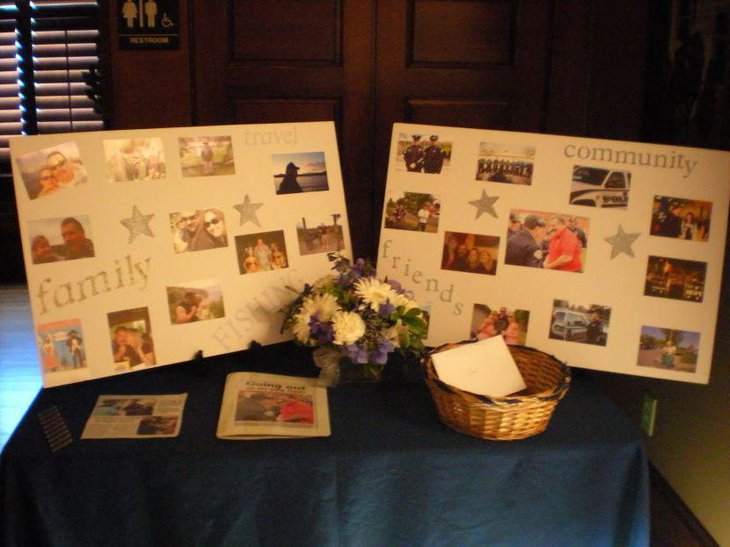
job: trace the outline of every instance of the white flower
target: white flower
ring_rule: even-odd
[[[399,296],[397,292],[388,284],[371,277],[363,277],[354,284],[355,292],[373,311],[379,311],[380,306],[390,301],[394,302],[395,298]]]
[[[414,300],[409,298],[405,295],[397,292],[391,300],[391,302],[394,306],[399,307],[403,306],[406,312],[411,309],[419,307],[419,304]]]
[[[294,322],[292,330],[298,340],[305,344],[310,342],[311,330],[309,324],[311,320],[312,316],[316,315],[320,322],[328,322],[332,317],[340,308],[336,298],[332,295],[328,293],[322,294],[315,294],[304,299],[300,308],[299,312],[294,315]]]
[[[334,333],[334,338],[333,343],[336,345],[349,345],[354,343],[364,335],[366,330],[366,326],[361,316],[354,312],[336,311],[332,317],[332,321]]]

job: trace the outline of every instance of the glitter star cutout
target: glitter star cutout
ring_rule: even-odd
[[[491,215],[496,218],[498,218],[497,214],[494,208],[494,203],[500,198],[495,196],[489,197],[484,189],[482,193],[480,199],[471,201],[468,202],[477,208],[476,217],[474,218],[478,219],[483,213],[487,213]]]
[[[150,221],[154,216],[154,214],[143,215],[135,204],[133,207],[132,217],[123,219],[120,221],[130,232],[128,243],[132,243],[139,234],[144,234],[151,237],[155,237],[149,226]]]
[[[248,195],[245,195],[244,202],[233,206],[240,212],[240,225],[242,225],[249,221],[260,227],[260,223],[256,215],[256,211],[263,206],[263,203],[252,203]]]
[[[625,233],[621,225],[619,225],[617,232],[615,235],[605,238],[605,241],[612,246],[611,257],[612,260],[621,253],[625,253],[631,257],[635,256],[631,246],[641,234],[639,233]]]

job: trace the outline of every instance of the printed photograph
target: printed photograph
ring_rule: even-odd
[[[179,286],[166,287],[169,313],[172,324],[177,325],[221,318],[225,316],[223,294],[219,282],[212,280],[202,280]]]
[[[286,194],[329,190],[329,185],[324,151],[303,153],[273,154],[272,159],[273,174],[276,194]]]
[[[149,138],[115,139],[103,141],[109,182],[128,182],[135,181],[140,182],[166,178],[166,167],[162,138],[153,137]]]
[[[30,200],[48,196],[62,190],[72,188],[78,185],[88,182],[89,178],[80,156],[76,142],[71,141],[20,156],[15,160]]]
[[[238,260],[238,264],[241,275],[289,268],[289,263],[283,230],[273,231],[235,236],[235,243]]]
[[[517,145],[482,142],[479,147],[479,153],[476,176],[476,181],[498,182],[525,185],[531,185],[532,179],[535,155],[535,148],[531,146]]]
[[[573,304],[566,300],[559,300],[554,300],[550,324],[549,338],[560,340],[603,346],[607,344],[611,311],[610,307],[592,304],[588,305],[582,304]]]
[[[398,138],[396,165],[397,170],[420,173],[439,174],[447,172],[450,162],[452,150],[452,142],[443,140],[438,134],[424,135],[417,134],[409,135],[401,133]]]
[[[182,174],[185,177],[212,176],[231,175],[235,174],[235,169],[231,136],[214,136],[210,137],[179,137],[179,152]]]
[[[297,222],[297,236],[300,255],[306,255],[318,253],[337,252],[344,249],[344,243],[343,228],[340,222],[342,215],[338,213],[303,217]]]
[[[149,400],[134,398],[104,398],[95,408],[93,414],[96,416],[151,416],[154,411],[156,402],[154,399]]]
[[[107,314],[112,357],[115,371],[121,372],[139,369],[156,364],[155,354],[148,309],[147,307],[140,307],[112,312]]]
[[[432,194],[422,193],[405,192],[399,196],[393,195],[388,198],[386,205],[385,228],[415,231],[430,233],[437,233],[441,207],[440,199]]]
[[[141,419],[137,428],[137,435],[148,435],[152,436],[157,435],[162,435],[166,436],[176,434],[178,420],[177,416],[150,416]]]
[[[312,397],[308,394],[272,392],[253,390],[242,390],[238,393],[235,417],[235,421],[240,422],[253,421],[284,422],[302,424],[310,426],[314,424],[314,409]]]
[[[91,235],[90,219],[87,215],[74,217],[54,218],[30,221],[28,227],[31,260],[33,264],[43,264],[94,257],[94,247]]]
[[[585,217],[536,211],[513,209],[509,216],[505,257],[505,264],[573,272],[583,272],[586,263],[589,228],[589,219]]]
[[[697,364],[700,336],[699,332],[676,330],[651,326],[642,326],[641,331],[637,364],[639,366],[695,373]]]
[[[684,199],[665,196],[655,196],[653,201],[652,216],[650,230],[650,235],[674,238],[692,241],[708,241],[712,211],[712,202]]]
[[[622,170],[612,170],[601,168],[575,165],[573,169],[570,199],[570,204],[597,207],[625,208],[628,206],[631,181],[631,172]]]
[[[471,321],[470,338],[481,340],[497,336],[502,336],[508,345],[525,345],[527,335],[530,312],[526,310],[512,309],[503,306],[493,308],[485,304],[474,304]]]
[[[220,248],[228,246],[227,233],[224,214],[220,208],[209,208],[207,209],[190,209],[170,214],[170,227],[172,235],[174,252],[178,253],[199,251]]]
[[[83,335],[80,320],[76,319],[71,319],[39,325],[36,336],[42,370],[44,374],[82,369],[87,367]]]
[[[659,256],[649,256],[647,263],[647,269],[644,295],[696,302],[702,302],[704,294],[707,263]]]
[[[441,269],[490,275],[496,275],[497,269],[497,259],[499,251],[500,237],[485,235],[445,231],[442,254]]]

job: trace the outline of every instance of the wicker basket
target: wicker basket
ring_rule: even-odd
[[[455,430],[469,435],[492,440],[518,440],[544,432],[558,402],[567,393],[571,377],[569,368],[554,357],[532,348],[521,346],[508,346],[528,389],[518,394],[505,397],[489,397],[475,394],[458,389],[439,380],[431,359],[431,354],[476,341],[446,344],[431,350],[423,360],[425,368],[425,380],[442,421]]]

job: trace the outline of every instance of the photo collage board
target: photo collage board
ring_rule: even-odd
[[[507,344],[527,345],[553,355],[575,367],[696,383],[709,382],[721,285],[730,192],[730,153],[703,149],[551,135],[404,124],[394,124],[377,259],[378,274],[400,281],[431,314],[427,345],[434,346],[455,341],[503,336]]]
[[[287,124],[235,125],[95,132],[12,138],[11,153],[22,243],[36,340],[44,388],[192,360],[199,351],[206,357],[246,349],[252,341],[266,345],[291,338],[281,332],[282,310],[305,285],[332,271],[327,253],[335,251],[351,258],[350,238],[334,123],[325,122]]]

